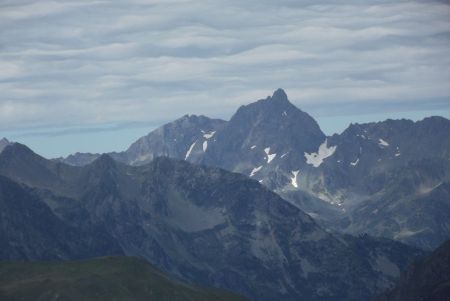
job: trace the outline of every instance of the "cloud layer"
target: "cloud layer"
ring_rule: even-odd
[[[240,105],[266,96],[279,87],[285,88],[291,100],[304,110],[324,115],[375,113],[385,110],[430,110],[450,107],[450,7],[446,2],[414,1],[346,1],[345,6],[342,1],[252,0],[244,1],[180,0],[84,1],[11,1],[0,2],[0,129],[36,127],[67,126],[142,123],[161,123],[188,113],[202,114],[226,118]]]

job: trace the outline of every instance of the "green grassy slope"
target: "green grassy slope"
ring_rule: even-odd
[[[0,300],[23,301],[33,300],[74,301],[82,300],[87,301],[93,300],[98,301],[126,301],[130,300],[163,301],[243,301],[248,299],[217,289],[203,288],[196,286],[182,283],[172,279],[143,260],[130,257],[104,257],[80,261],[58,262],[0,262]]]

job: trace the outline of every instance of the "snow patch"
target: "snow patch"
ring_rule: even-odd
[[[139,155],[136,159],[132,161],[132,165],[133,164],[137,162],[142,162],[147,161],[147,160],[152,158],[154,156],[151,154],[142,154],[144,155]]]
[[[257,172],[261,170],[263,166],[260,166],[255,168],[251,171],[250,176],[251,177],[253,177]]]
[[[378,141],[379,141],[378,143],[381,147],[385,147],[389,146],[389,143],[384,140],[380,138]]]
[[[312,165],[317,168],[318,167],[323,163],[324,159],[325,159],[333,155],[336,150],[337,146],[333,146],[329,147],[327,145],[327,138],[319,147],[318,152],[313,153],[309,154],[305,152],[304,155],[306,159],[306,163]]]
[[[359,158],[357,158],[356,161],[349,163],[353,166],[356,166],[359,162]]]
[[[297,179],[298,173],[299,175],[299,170],[295,170],[297,171],[291,171],[291,172],[293,176],[291,179],[291,184],[296,188],[298,188]]]
[[[207,149],[208,145],[208,141],[204,141],[203,144],[203,151],[204,153]]]
[[[282,154],[280,158],[284,158],[289,152],[284,153],[283,156]]]
[[[185,156],[185,160],[187,160],[191,153],[197,141],[195,141],[189,148]]]
[[[209,133],[206,133],[202,136],[206,139],[209,139],[213,137],[216,132],[217,131],[213,131]]]
[[[420,185],[417,190],[417,193],[421,194],[425,194],[429,193],[435,189],[443,183],[441,182],[439,182],[439,183],[433,186],[424,185]]]
[[[320,217],[320,215],[316,213],[312,212],[304,212],[313,218],[316,219]]]
[[[269,163],[275,158],[277,154],[276,153],[272,154],[270,154],[270,147],[268,147],[264,149],[265,152],[267,156],[267,163]]]
[[[282,116],[287,116],[287,112],[285,110],[282,114]]]
[[[249,148],[251,149],[255,149],[256,147],[256,145],[254,145]]]
[[[422,232],[426,231],[426,229],[412,230],[405,228],[404,228],[399,232],[394,235],[395,240],[396,239],[400,239],[410,237]]]

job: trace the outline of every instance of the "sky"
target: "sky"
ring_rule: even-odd
[[[46,1],[0,0],[0,136],[26,144],[38,153],[47,157],[64,156],[77,151],[88,152],[120,151],[126,149],[133,141],[159,126],[187,114],[202,114],[210,117],[228,119],[239,106],[266,97],[279,87],[285,89],[291,102],[317,119],[322,129],[329,135],[341,131],[352,122],[380,121],[389,118],[408,118],[416,120],[432,115],[450,116],[450,1],[429,1],[245,0],[214,0]]]

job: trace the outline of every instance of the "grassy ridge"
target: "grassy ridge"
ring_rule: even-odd
[[[105,257],[79,261],[59,262],[0,262],[0,300],[23,301],[33,300],[76,301],[80,300],[87,301],[93,300],[98,301],[132,301],[144,300],[149,301],[244,301],[248,299],[220,290],[200,287],[182,283],[172,279],[143,260],[131,257]]]

